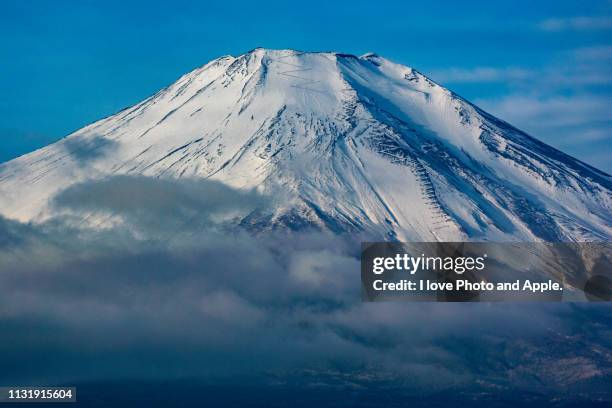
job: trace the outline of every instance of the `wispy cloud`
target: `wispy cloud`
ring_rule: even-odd
[[[488,66],[466,67],[451,67],[432,70],[428,73],[434,80],[447,85],[466,83],[502,83],[510,86],[523,87],[530,89],[540,88],[544,86],[548,88],[563,87],[575,87],[592,86],[612,84],[612,75],[609,68],[609,62],[612,57],[612,46],[594,46],[573,49],[559,54],[553,62],[537,67],[500,67]]]
[[[552,32],[571,31],[609,30],[612,30],[612,18],[608,17],[594,17],[578,16],[580,17],[560,18],[549,18],[538,23],[538,28],[544,31]]]
[[[535,76],[536,72],[532,70],[523,68],[515,67],[502,68],[486,67],[464,68],[450,68],[432,71],[430,74],[433,78],[442,83],[451,82],[459,83],[460,82],[500,82],[522,80]]]
[[[583,60],[608,60],[612,59],[612,46],[593,46],[589,47],[578,48],[573,51],[575,58]]]
[[[513,94],[499,99],[483,99],[476,101],[490,110],[511,121],[519,121],[529,126],[548,127],[556,129],[560,127],[572,126],[612,121],[612,111],[610,107],[612,103],[612,97],[602,96],[582,95],[570,97],[545,97]]]
[[[459,88],[465,85],[497,86],[497,95],[474,100],[479,106],[534,136],[607,172],[612,172],[611,160],[601,152],[608,150],[612,139],[612,97],[606,92],[612,84],[610,65],[612,58],[612,45],[594,45],[571,49],[556,53],[548,63],[526,67],[517,66],[511,67],[449,67],[430,71],[433,79],[452,89]]]
[[[587,94],[568,96],[546,96],[530,94],[512,94],[502,97],[476,100],[477,104],[489,112],[509,122],[530,134],[549,144],[558,148],[608,173],[612,172],[609,154],[601,152],[607,152],[612,141],[612,97],[599,95]]]

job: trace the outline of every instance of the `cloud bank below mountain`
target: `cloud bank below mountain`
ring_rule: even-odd
[[[544,396],[555,394],[569,400],[572,387],[587,387],[609,378],[609,305],[535,305],[361,303],[358,252],[360,237],[313,232],[267,232],[255,236],[226,230],[227,212],[270,205],[270,200],[205,181],[175,185],[159,180],[119,178],[77,186],[57,196],[56,206],[71,210],[63,217],[36,226],[0,219],[0,282],[5,292],[0,299],[1,365],[15,369],[0,373],[0,381],[38,383],[126,380],[153,381],[196,379],[207,384],[243,384],[275,390],[291,387],[337,391],[359,388],[369,392],[387,388],[393,394],[424,392],[434,394],[462,387],[466,389],[514,388]],[[122,222],[95,228],[74,225],[76,210],[91,214],[111,210]]]

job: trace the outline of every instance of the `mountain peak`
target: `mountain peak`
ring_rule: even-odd
[[[366,59],[370,57],[380,57],[376,54],[372,53],[365,54],[361,57],[348,53],[333,51],[305,51],[294,49],[275,49],[258,47],[239,55],[237,58],[246,55],[265,55],[275,57],[284,57],[305,55],[314,56],[330,57],[351,58],[360,59],[358,58]]]
[[[239,223],[254,228],[296,228],[306,225],[336,231],[369,231],[385,238],[422,241],[503,240],[536,240],[565,241],[609,239],[611,233],[611,177],[548,146],[465,101],[413,69],[370,53],[360,57],[336,52],[309,52],[258,48],[236,57],[223,56],[179,78],[176,82],[134,106],[84,128],[54,144],[0,166],[0,210],[5,217],[36,222],[54,214],[54,197],[74,184],[117,175],[139,175],[164,178],[213,179],[238,189],[255,189],[275,198],[275,207],[266,213],[253,214]]]

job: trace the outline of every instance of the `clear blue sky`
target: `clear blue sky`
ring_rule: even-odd
[[[416,68],[486,109],[548,143],[608,172],[612,172],[612,1],[472,1],[354,1],[264,2],[235,0],[219,2],[164,1],[31,1],[1,0],[0,13],[0,162],[52,142],[95,120],[142,100],[189,70],[224,54],[238,54],[256,47],[330,50],[359,54],[371,51]]]

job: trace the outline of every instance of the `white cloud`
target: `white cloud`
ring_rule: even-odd
[[[433,79],[452,89],[457,85],[496,85],[497,95],[474,101],[486,110],[534,136],[607,172],[612,171],[611,160],[600,153],[608,150],[612,140],[612,95],[606,94],[608,88],[612,83],[610,64],[612,60],[612,45],[598,45],[565,50],[552,55],[548,62],[527,67],[495,67],[491,66],[465,67],[447,67],[429,72]],[[587,23],[581,20],[572,24],[576,26]]]
[[[512,94],[507,96],[493,99],[484,99],[476,100],[477,104],[487,111],[551,145],[596,167],[607,172],[611,171],[609,147],[612,142],[612,97],[585,94],[572,96],[551,96]]]
[[[502,98],[490,100],[481,100],[477,103],[501,117],[510,121],[518,121],[532,125],[551,127],[555,128],[568,126],[572,126],[604,121],[612,121],[612,97],[585,95],[570,97],[557,96],[548,98],[535,96],[511,95]]]
[[[581,17],[559,18],[552,18],[541,21],[538,25],[538,28],[544,31],[552,32],[569,31],[607,30],[612,29],[612,18],[608,17],[589,17],[579,16]]]
[[[471,67],[447,67],[429,71],[429,76],[443,85],[453,88],[453,84],[503,84],[510,87],[512,95],[506,99],[498,98],[493,103],[498,109],[503,107],[503,113],[512,116],[516,113],[510,106],[522,106],[514,103],[525,94],[533,95],[535,90],[538,98],[528,97],[523,106],[532,114],[543,109],[560,109],[564,120],[577,120],[578,112],[589,113],[602,111],[601,96],[590,97],[588,93],[598,94],[598,87],[612,84],[612,75],[609,68],[612,57],[612,45],[598,45],[572,49],[558,53],[550,62],[534,67],[522,67],[518,66],[506,67],[483,66]],[[568,90],[574,94],[582,94],[578,99],[574,98],[557,97],[557,95],[566,94]],[[593,104],[597,105],[595,111],[591,110]],[[573,113],[568,116],[566,114],[569,109]],[[559,116],[549,112],[553,116]]]
[[[612,59],[612,46],[592,46],[590,47],[585,47],[576,49],[572,52],[577,60],[607,60]]]
[[[532,89],[545,87],[553,90],[558,87],[568,87],[572,88],[579,87],[605,85],[612,84],[612,78],[609,67],[609,62],[612,57],[612,46],[594,46],[575,49],[563,52],[555,61],[536,68],[518,67],[494,67],[490,66],[468,67],[451,67],[433,70],[428,73],[431,78],[444,85],[471,83],[501,83],[517,87]]]
[[[431,72],[431,77],[442,83],[449,82],[461,83],[474,82],[478,83],[485,82],[500,82],[522,80],[532,77],[536,74],[534,71],[524,68],[510,67],[506,68],[486,67],[464,68],[456,68],[452,67],[446,69],[436,70]]]
[[[118,372],[122,379],[201,380],[210,384],[244,385],[244,377],[252,384],[274,385],[276,392],[314,387],[314,391],[335,389],[344,383],[352,390],[385,390],[384,397],[400,388],[402,399],[410,390],[405,385],[418,383],[416,390],[443,391],[447,397],[449,387],[471,387],[478,378],[493,378],[503,387],[516,386],[516,373],[505,366],[520,366],[528,379],[548,367],[554,367],[559,357],[550,351],[550,340],[557,337],[561,343],[572,333],[588,331],[590,343],[575,351],[592,364],[606,363],[591,348],[601,349],[606,340],[590,326],[575,326],[590,321],[584,308],[577,314],[565,304],[551,304],[536,308],[520,305],[372,303],[360,302],[359,262],[354,250],[360,239],[305,232],[286,234],[270,231],[257,237],[206,228],[171,242],[154,235],[124,240],[130,229],[120,226],[107,230],[72,230],[59,219],[49,224],[22,224],[0,218],[0,256],[0,326],[4,329],[0,367],[19,361],[13,370],[0,370],[0,382],[82,382],[116,380]],[[484,372],[468,353],[474,346],[483,352],[491,368]],[[145,195],[134,198],[150,211],[161,211]],[[558,396],[558,387],[568,385],[551,380],[548,387]],[[316,286],[317,282],[333,282],[332,291]],[[120,197],[113,198],[114,206],[121,208]],[[529,358],[523,358],[525,347],[530,350]],[[153,181],[162,190],[168,185]],[[529,360],[535,354],[538,359],[533,365]],[[508,352],[496,357],[501,347]],[[129,218],[139,224],[138,216]],[[523,340],[516,344],[517,333]],[[99,185],[92,186],[100,194]]]

